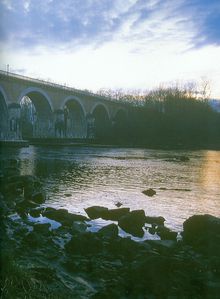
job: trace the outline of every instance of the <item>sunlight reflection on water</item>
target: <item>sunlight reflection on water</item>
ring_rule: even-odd
[[[94,205],[100,205],[115,209],[116,202],[120,201],[124,206],[133,209],[145,209],[146,215],[161,216],[166,217],[166,225],[175,230],[181,230],[183,221],[191,215],[208,213],[220,217],[220,151],[175,151],[135,149],[73,147],[44,148],[32,146],[28,148],[12,149],[6,152],[1,151],[1,158],[14,157],[20,159],[20,168],[21,174],[32,174],[38,176],[43,181],[48,197],[45,205],[49,206],[67,208],[72,212],[85,214],[84,208]],[[141,192],[151,187],[158,193],[153,197],[148,197]],[[191,160],[182,162],[178,159],[183,156],[187,156]]]

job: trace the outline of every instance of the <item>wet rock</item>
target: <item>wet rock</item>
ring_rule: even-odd
[[[116,224],[112,223],[113,224],[110,224],[101,228],[98,232],[98,234],[103,236],[108,237],[114,238],[118,236],[118,226]]]
[[[23,193],[23,186],[21,181],[19,180],[14,179],[10,180],[12,179],[7,179],[2,185],[2,192],[5,194],[13,196],[13,197],[18,195],[22,193]]]
[[[44,216],[48,218],[59,222],[63,225],[70,226],[72,226],[73,222],[76,221],[84,221],[89,220],[88,218],[82,215],[73,214],[68,212],[68,210],[64,209],[56,209],[48,207],[43,213],[43,217]]]
[[[47,216],[46,217],[59,222],[64,220],[67,216],[68,214],[68,210],[66,209],[56,209],[49,207],[50,208],[45,208],[47,209],[43,212],[43,216]]]
[[[160,236],[161,240],[176,240],[177,236],[177,232],[174,232],[172,231],[168,228],[164,226],[158,226],[158,228],[156,230],[157,234]]]
[[[10,167],[6,167],[3,169],[3,173],[5,177],[10,177],[12,176],[19,175],[20,171],[19,168],[18,168],[14,166],[8,166]]]
[[[117,202],[115,205],[115,206],[120,207],[122,206],[122,203],[121,202]]]
[[[135,256],[139,253],[140,248],[145,248],[144,246],[143,244],[139,243],[134,241],[129,238],[123,238],[117,237],[119,238],[116,238],[107,243],[106,248],[108,254],[110,254],[110,256],[119,256],[124,259],[127,260],[133,260]],[[147,251],[144,249],[145,253]]]
[[[156,217],[150,216],[146,216],[145,221],[147,222],[145,223],[160,225],[164,225],[165,219],[164,217],[160,216]]]
[[[157,234],[156,233],[156,229],[153,225],[153,227],[149,227],[148,230],[149,233],[153,235]]]
[[[142,191],[142,193],[150,197],[154,196],[156,193],[157,192],[153,189],[152,188]]]
[[[197,298],[194,296],[182,296],[183,291],[178,283],[182,283],[186,279],[191,280],[187,278],[190,273],[187,273],[188,269],[184,269],[184,264],[181,259],[168,256],[157,255],[153,256],[146,255],[146,257],[141,257],[141,259],[135,261],[131,264],[129,276],[131,280],[137,289],[141,286],[144,291],[143,285],[147,291],[146,295],[153,294],[152,298]],[[175,293],[172,294],[172,289],[175,284],[176,288]],[[185,270],[187,274],[185,275],[181,272],[185,272]],[[177,296],[170,296],[171,294],[174,295],[175,294]],[[141,297],[145,298],[145,296]],[[189,282],[188,285],[189,288]]]
[[[188,244],[196,247],[207,253],[214,253],[220,256],[220,218],[215,217],[211,215],[206,214],[204,215],[195,215],[187,219],[183,224],[184,231],[183,232],[183,241]]]
[[[94,234],[90,232],[85,232],[87,233],[75,235],[65,246],[66,253],[73,254],[87,255],[94,254],[99,254],[101,251],[102,253],[103,245],[102,239],[99,238]]]
[[[42,236],[37,232],[33,232],[35,231],[31,232],[25,236],[24,235],[23,241],[26,245],[30,247],[35,249],[37,247],[41,247],[42,245]]]
[[[219,298],[220,290],[220,282],[218,281],[207,281],[205,284],[206,294],[207,292],[208,296],[207,298],[213,299],[211,298],[215,299]]]
[[[152,248],[157,250],[160,254],[167,254],[167,253],[172,251],[176,249],[177,243],[175,240],[147,240],[143,242],[150,245],[151,245]]]
[[[33,225],[34,232],[35,232],[43,234],[48,234],[49,232],[49,230],[51,226],[49,223],[37,223]]]
[[[85,233],[88,227],[86,223],[84,222],[77,222],[77,221],[73,223],[72,227],[72,231],[74,232],[81,233]]]
[[[130,212],[130,208],[120,208],[116,209],[106,209],[108,210],[104,212],[102,218],[106,220],[110,220],[117,221],[123,216],[129,213]]]
[[[40,217],[41,213],[42,213],[42,209],[33,209],[29,211],[30,216],[35,218]]]
[[[44,203],[45,201],[45,194],[42,192],[34,192],[36,193],[32,194],[32,200],[37,203],[40,204]]]
[[[106,212],[109,210],[105,207],[99,206],[93,206],[91,207],[85,209],[85,210],[90,219],[93,219],[102,218],[106,216]]]
[[[124,231],[138,237],[143,237],[144,233],[143,229],[141,228],[144,226],[145,222],[145,212],[142,210],[134,210],[125,215],[119,219],[118,224]]]
[[[71,197],[73,195],[70,193],[65,193],[64,196],[67,197]]]
[[[69,219],[74,222],[77,221],[88,221],[89,219],[85,216],[78,214],[69,213],[68,216]]]
[[[28,213],[29,209],[32,208],[37,208],[38,206],[39,205],[35,202],[31,200],[26,200],[22,198],[20,199],[22,200],[17,201],[16,204],[16,210],[22,211],[26,213]]]

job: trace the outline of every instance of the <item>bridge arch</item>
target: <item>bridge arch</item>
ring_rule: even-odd
[[[63,106],[62,108],[64,113],[64,117],[63,122],[64,120],[65,136],[68,138],[86,138],[87,134],[87,125],[85,108],[79,98],[74,96],[68,96],[63,102]]]
[[[31,126],[32,128],[28,130],[29,132],[27,137],[47,137],[53,135],[53,122],[52,103],[50,98],[47,93],[40,88],[36,87],[28,87],[21,92],[18,99],[18,102],[21,106],[21,130],[23,135],[26,134],[27,127]],[[22,110],[24,106],[25,98],[30,100],[29,105],[30,103],[29,113],[31,110],[33,115],[29,119],[29,123],[25,121]],[[27,99],[26,104],[27,106],[28,101]],[[31,108],[31,104],[32,106],[34,108]]]
[[[27,88],[21,92],[20,96],[19,94],[18,102],[21,103],[21,100],[26,96],[30,98],[40,116],[41,112],[42,113],[48,117],[48,112],[51,113],[53,109],[52,108],[53,106],[50,98],[46,92],[41,89],[37,87],[29,87]]]
[[[101,103],[100,102],[96,103],[92,108],[91,111],[91,115],[93,115],[95,110],[101,106],[102,108],[103,109],[104,109],[107,115],[109,120],[110,120],[110,113],[108,108],[106,104],[105,103]]]
[[[120,118],[127,119],[128,115],[127,110],[124,108],[118,108],[115,112],[113,116],[113,120],[119,120]]]
[[[94,120],[94,138],[100,141],[105,140],[107,140],[109,137],[111,124],[110,123],[110,116],[109,111],[106,105],[102,103],[97,103],[93,108],[91,114]]]
[[[7,135],[8,127],[8,113],[7,100],[7,96],[3,88],[0,85],[0,139],[6,139]]]

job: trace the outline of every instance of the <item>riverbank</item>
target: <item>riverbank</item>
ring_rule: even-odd
[[[179,150],[220,150],[220,141],[216,141],[215,143],[206,141],[203,143],[194,142],[188,143],[182,143],[175,141],[171,142],[167,140],[166,142],[162,142],[158,139],[157,141],[153,142],[149,141],[144,143],[137,142],[133,143],[126,142],[122,140],[121,142],[116,142],[113,140],[106,140],[102,141],[90,139],[83,139],[57,138],[48,138],[44,139],[42,138],[32,138],[28,140],[31,145],[42,146],[78,146],[101,147],[124,148],[139,148],[150,149]]]
[[[21,176],[16,166],[17,160],[10,160],[10,165],[2,170],[1,181],[1,282],[2,298],[115,298],[185,298],[204,298],[217,299],[220,291],[220,219],[209,215],[199,216],[193,216],[184,222],[183,227],[182,240],[178,239],[176,233],[169,230],[165,227],[163,217],[147,217],[143,210],[130,211],[127,207],[108,209],[104,207],[91,207],[86,210],[87,216],[70,213],[64,209],[46,208],[42,206],[46,197],[41,183],[38,178],[31,176]],[[148,240],[141,242],[136,242],[128,238],[122,238],[117,235],[119,226],[135,236],[140,236],[144,227],[153,234],[160,235],[162,240]],[[90,220],[100,218],[112,220],[111,224],[94,233],[89,231]]]
[[[19,148],[23,147],[27,147],[29,146],[29,142],[26,140],[0,140],[0,149],[3,148],[12,147]]]
[[[37,146],[52,147],[50,146],[57,147],[97,147],[103,148],[101,147],[108,148],[133,148],[148,149],[171,150],[215,150],[220,151],[220,142],[212,143],[207,142],[203,143],[180,143],[176,142],[170,143],[169,142],[165,143],[160,143],[160,141],[152,143],[153,142],[143,143],[138,143],[132,144],[134,143],[120,142],[100,142],[96,140],[92,140],[86,139],[84,140],[80,139],[58,138],[32,138],[28,140],[4,140],[0,141],[0,148],[15,147],[19,148],[22,147],[27,147],[30,145]]]

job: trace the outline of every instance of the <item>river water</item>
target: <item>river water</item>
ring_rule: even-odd
[[[74,213],[85,214],[84,208],[94,205],[99,205],[111,208],[116,208],[115,204],[120,201],[123,207],[128,207],[132,209],[144,209],[146,214],[152,216],[164,216],[166,220],[165,224],[172,229],[178,231],[182,230],[182,224],[190,215],[207,213],[220,217],[220,151],[212,151],[202,150],[198,151],[133,149],[129,148],[91,147],[32,147],[17,149],[13,148],[7,149],[2,149],[0,153],[1,159],[12,158],[18,159],[21,174],[37,175],[42,181],[47,194],[46,206],[65,208]],[[156,195],[152,197],[145,196],[141,191],[152,188],[156,191]],[[181,161],[182,156],[187,156],[190,161]]]

